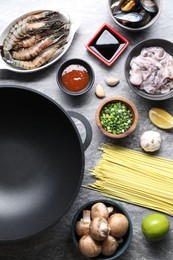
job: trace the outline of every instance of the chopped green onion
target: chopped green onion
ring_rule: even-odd
[[[104,106],[101,112],[100,119],[101,124],[104,129],[110,133],[115,134],[121,134],[127,131],[131,126],[133,122],[133,119],[132,114],[130,110],[126,105],[121,102],[111,102]]]

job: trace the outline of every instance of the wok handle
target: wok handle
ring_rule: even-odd
[[[73,117],[79,120],[84,125],[86,132],[86,137],[83,143],[84,152],[87,148],[88,148],[91,142],[92,138],[92,128],[87,118],[85,117],[81,114],[77,112],[72,111],[68,111],[68,115],[69,113],[70,117]]]

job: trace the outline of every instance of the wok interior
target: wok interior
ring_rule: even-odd
[[[0,240],[9,240],[18,239],[32,235],[40,231],[56,221],[65,213],[77,195],[83,176],[83,154],[79,136],[72,122],[63,110],[57,105],[43,96],[36,93],[22,88],[0,88],[0,116],[1,120],[0,135],[0,231]]]

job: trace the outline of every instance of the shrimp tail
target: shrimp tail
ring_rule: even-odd
[[[13,64],[13,58],[9,51],[3,51],[3,56],[2,56],[5,62],[10,63],[8,64]]]

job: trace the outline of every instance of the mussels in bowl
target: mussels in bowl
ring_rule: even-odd
[[[133,31],[137,31],[145,29],[149,27],[156,22],[160,15],[161,11],[161,1],[159,0],[109,0],[108,2],[110,15],[117,24],[121,27],[125,29]]]

